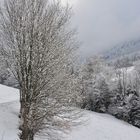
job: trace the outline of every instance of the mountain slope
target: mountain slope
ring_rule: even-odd
[[[138,140],[140,137],[140,129],[139,129],[128,124],[122,121],[120,121],[111,116],[108,115],[85,111],[85,116],[87,120],[87,122],[86,122],[74,129],[72,131],[64,140]],[[16,140],[18,136],[17,137],[18,131],[18,121],[19,101],[18,103],[19,98],[18,93],[19,95],[18,90],[4,86],[0,85],[0,134],[0,140]]]
[[[103,53],[104,57],[109,60],[118,59],[116,58],[123,57],[129,55],[140,55],[140,40],[132,40],[134,41],[129,41],[127,42],[121,43],[115,46],[111,49],[110,49]]]

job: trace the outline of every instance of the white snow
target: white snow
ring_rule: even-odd
[[[18,113],[19,107],[18,102],[14,102],[16,101],[12,102],[9,102],[0,104],[0,140],[17,140],[18,136],[17,137],[18,133]]]
[[[7,86],[0,85],[0,140],[15,140],[19,137],[17,136],[18,132],[18,119],[19,105],[19,101],[18,103],[19,98],[18,93],[19,93],[17,89],[7,87]]]
[[[140,139],[140,129],[139,129],[128,124],[122,121],[118,120],[111,116],[110,115],[100,114],[92,112],[85,111],[87,122],[84,122],[82,125],[75,128],[72,131],[65,139],[66,140],[136,140]],[[19,119],[18,121],[19,104],[18,100],[19,100],[18,90],[4,86],[0,85],[0,140],[16,140],[18,137],[18,125]]]
[[[86,115],[88,119],[87,123],[82,126],[80,126],[74,130],[73,130],[69,136],[66,140],[136,140],[140,139],[140,129],[137,128],[132,126],[125,122],[118,120],[115,118],[109,115],[96,113],[87,111],[86,114]]]
[[[19,98],[18,94],[18,90],[13,88],[8,87],[3,85],[0,85],[0,103],[12,102],[10,101],[14,102],[12,101],[17,101]]]

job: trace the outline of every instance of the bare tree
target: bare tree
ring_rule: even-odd
[[[20,87],[20,101],[21,107],[20,111],[21,119],[21,130],[20,139],[25,140],[33,140],[35,135],[41,134],[45,134],[45,139],[58,139],[55,134],[57,134],[61,131],[67,130],[75,121],[80,114],[71,106],[74,105],[78,90],[75,90],[77,82],[73,73],[71,73],[71,65],[73,62],[73,53],[77,46],[76,37],[75,31],[70,28],[69,23],[71,15],[71,10],[68,5],[66,8],[61,6],[60,2],[54,2],[47,0],[6,0],[2,9],[1,7],[0,18],[0,30],[1,38],[0,42],[1,48],[1,53],[4,58],[5,62],[8,66],[15,77],[19,83]]]

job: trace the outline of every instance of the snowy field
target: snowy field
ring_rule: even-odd
[[[83,124],[83,125],[76,128],[69,134],[65,140],[139,140],[140,138],[140,129],[139,129],[128,124],[122,121],[116,119],[111,116],[103,114],[101,114],[90,112],[86,111],[88,112],[85,112],[87,118],[87,122]],[[17,140],[18,128],[18,118],[19,104],[18,102],[19,98],[18,94],[18,90],[4,86],[0,85],[0,140]]]

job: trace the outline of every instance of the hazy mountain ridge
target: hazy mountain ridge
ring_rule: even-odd
[[[131,57],[135,57],[132,59],[139,59],[140,53],[140,39],[138,40],[130,41],[122,43],[121,43],[117,45],[111,49],[108,50],[103,53],[104,58],[107,60],[114,60],[119,58],[120,59],[122,57],[129,57],[127,56]]]

